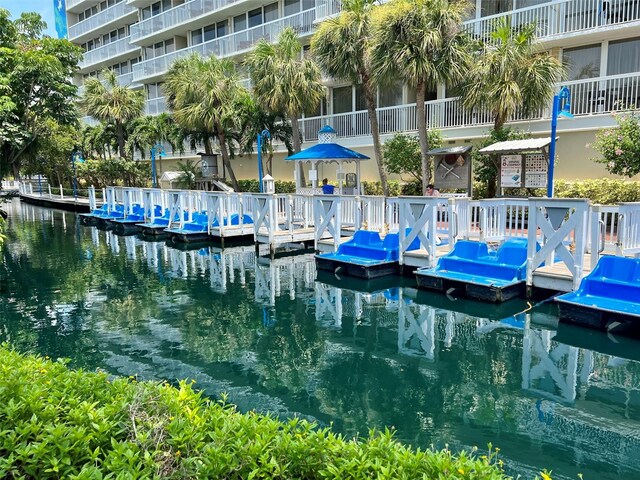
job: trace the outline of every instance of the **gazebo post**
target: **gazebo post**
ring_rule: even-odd
[[[311,160],[311,169],[316,171],[315,177],[311,177],[312,179],[312,188],[315,189],[317,188],[318,178],[317,164],[316,166],[317,161]]]
[[[343,162],[341,159],[338,163],[339,181],[338,179],[339,185],[339,195],[343,195],[343,177],[344,175]]]
[[[358,195],[362,194],[361,188],[360,167],[360,162],[359,160],[355,160],[356,168],[356,195]]]

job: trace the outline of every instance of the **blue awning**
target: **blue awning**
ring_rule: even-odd
[[[285,160],[299,161],[316,160],[368,160],[370,157],[350,149],[334,143],[320,143],[285,158]]]

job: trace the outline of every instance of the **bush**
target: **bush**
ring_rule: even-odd
[[[239,188],[241,192],[251,192],[255,193],[259,192],[259,183],[257,179],[244,179],[238,181]],[[296,189],[295,182],[291,181],[275,180],[275,193],[295,193]]]
[[[610,173],[629,177],[637,175],[640,171],[640,114],[633,112],[623,115],[618,115],[615,119],[618,124],[616,128],[601,129],[597,132],[593,148],[599,152],[603,156],[592,160],[598,163],[602,163]]]
[[[303,420],[293,419],[285,422],[254,413],[242,414],[226,403],[210,401],[183,381],[177,386],[119,378],[112,380],[105,374],[69,370],[63,361],[54,362],[42,357],[20,355],[6,346],[0,346],[0,468],[0,478],[77,479],[124,478],[225,478],[230,479],[265,478],[458,478],[491,479],[505,478],[495,452],[480,457],[466,452],[455,454],[448,450],[413,450],[395,441],[391,432],[372,432],[362,440],[350,440]]]
[[[556,180],[554,193],[556,197],[563,198],[589,198],[593,203],[600,204],[616,204],[622,202],[636,202],[640,201],[640,182],[636,182],[608,179],[597,179],[571,182],[562,180]]]

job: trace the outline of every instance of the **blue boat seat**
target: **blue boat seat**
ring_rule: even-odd
[[[462,282],[486,285],[506,286],[513,283],[524,281],[526,273],[527,249],[527,239],[509,239],[494,253],[489,253],[487,243],[464,240],[458,241],[450,253],[439,259],[437,267],[429,269],[420,269],[417,273],[435,277],[445,278]]]
[[[611,256],[602,256],[593,271],[582,280],[580,287],[575,291],[557,297],[557,301],[575,304],[598,310],[614,311],[632,315],[640,316],[640,259]]]

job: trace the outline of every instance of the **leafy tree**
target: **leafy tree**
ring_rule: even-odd
[[[142,91],[130,89],[126,86],[119,85],[114,71],[106,69],[101,72],[102,79],[96,78],[90,78],[85,81],[85,89],[81,100],[81,104],[86,114],[104,123],[113,123],[115,127],[119,156],[124,158],[126,154],[125,145],[125,127],[128,122],[140,116],[144,108],[144,96]]]
[[[527,118],[549,105],[554,94],[555,84],[564,76],[564,68],[559,60],[541,49],[536,39],[534,23],[512,27],[510,17],[505,17],[497,21],[495,30],[490,34],[489,41],[480,44],[473,55],[473,59],[458,88],[463,105],[470,109],[475,108],[488,109],[494,115],[494,130],[499,131],[508,120],[517,112]]]
[[[55,39],[44,36],[42,32],[46,25],[37,13],[23,13],[21,17],[14,22],[9,19],[9,11],[0,8],[0,177],[9,171],[18,178],[22,160],[28,156],[32,157],[37,154],[37,140],[46,130],[44,123],[47,119],[52,119],[62,125],[74,124],[78,120],[73,100],[77,90],[71,81],[82,53],[80,49],[66,40]]]
[[[93,126],[85,125],[82,130],[80,136],[80,141],[79,146],[85,159],[94,158],[101,158],[105,160],[112,158],[112,149],[117,149],[117,142],[115,132],[114,124],[99,124]]]
[[[238,184],[230,160],[230,154],[227,135],[237,129],[241,121],[241,117],[247,102],[248,92],[239,85],[234,63],[227,59],[222,60],[213,56],[204,58],[196,54],[178,60],[172,65],[165,78],[165,91],[176,122],[186,131],[205,132],[206,137],[210,133],[217,137],[226,171],[229,175],[234,189],[238,190]]]
[[[389,82],[402,77],[416,92],[416,113],[422,163],[423,192],[431,178],[431,160],[427,153],[429,149],[426,120],[425,101],[427,89],[436,87],[441,84],[452,84],[468,74],[466,68],[468,61],[468,39],[461,29],[462,21],[470,6],[466,0],[393,0],[376,10],[374,31],[371,54],[376,77],[381,81]]]
[[[529,134],[520,130],[503,127],[499,129],[493,129],[489,132],[489,136],[483,139],[482,141],[472,153],[474,169],[474,175],[476,180],[486,185],[487,189],[486,193],[486,197],[491,198],[496,197],[497,179],[499,175],[499,161],[496,156],[486,155],[478,153],[479,150],[494,143],[512,140],[520,140],[529,138]]]
[[[311,43],[311,49],[314,57],[323,71],[335,79],[359,83],[362,89],[369,119],[374,150],[374,154],[377,164],[384,195],[388,196],[389,190],[381,146],[377,115],[377,101],[376,96],[377,90],[370,55],[370,44],[373,27],[372,23],[372,12],[376,4],[374,0],[344,0],[342,4],[342,10],[340,14],[322,22],[313,37]]]
[[[259,40],[245,61],[248,68],[254,94],[259,104],[271,112],[276,113],[284,112],[287,118],[291,123],[293,139],[293,150],[298,153],[301,149],[301,137],[298,123],[298,119],[302,113],[315,109],[319,104],[325,92],[320,82],[320,71],[315,63],[309,59],[303,57],[302,48],[295,30],[288,26],[280,33],[277,43],[273,45],[264,39]],[[300,180],[305,178],[300,164]]]
[[[262,156],[266,155],[266,167],[264,171],[271,176],[272,172],[272,164],[274,149],[273,141],[278,141],[283,143],[287,149],[289,155],[293,153],[292,138],[292,129],[290,124],[284,120],[284,115],[270,112],[264,109],[259,105],[252,101],[251,107],[247,110],[241,130],[241,134],[239,140],[241,147],[241,153],[246,154],[252,154],[256,142],[257,136],[265,130],[269,130],[270,138],[263,138],[262,147]]]
[[[604,164],[608,172],[613,174],[631,177],[640,173],[640,115],[636,112],[632,112],[627,115],[618,115],[614,118],[619,126],[615,128],[603,129],[597,132],[593,148],[603,156],[598,158],[593,159],[595,162]]]
[[[422,160],[419,141],[415,136],[401,133],[396,133],[393,137],[385,142],[383,146],[383,157],[385,168],[391,173],[399,175],[410,175],[415,180],[422,183]],[[442,142],[442,136],[438,130],[429,130],[428,135],[428,141],[431,148],[437,148],[441,146]]]
[[[71,156],[77,143],[78,132],[75,126],[69,125],[62,125],[50,118],[43,121],[43,132],[38,138],[35,144],[37,148],[32,149],[33,154],[27,155],[23,164],[23,171],[27,174],[44,174],[53,185],[60,185],[65,183],[72,184],[72,171]]]

